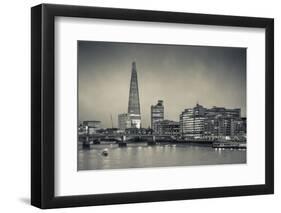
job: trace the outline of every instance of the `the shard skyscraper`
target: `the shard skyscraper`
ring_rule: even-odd
[[[128,114],[130,118],[131,123],[131,127],[136,128],[140,128],[141,126],[141,121],[140,104],[139,97],[138,82],[137,75],[136,64],[134,61],[132,64],[131,78],[130,85],[129,97],[128,110]]]

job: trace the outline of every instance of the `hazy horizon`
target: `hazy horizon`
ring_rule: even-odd
[[[179,121],[179,115],[184,109],[194,107],[197,102],[205,107],[210,108],[214,106],[219,106],[229,108],[241,108],[241,116],[246,116],[246,48],[216,47],[202,46],[147,44],[85,41],[78,41],[78,97],[79,121],[88,120],[98,120],[102,122],[102,127],[111,127],[111,115],[112,115],[114,127],[117,127],[119,113],[127,113],[132,62],[135,61],[137,69],[141,112],[142,123],[142,127],[146,127],[150,126],[150,106],[156,104],[158,100],[164,100],[164,109],[165,119]]]

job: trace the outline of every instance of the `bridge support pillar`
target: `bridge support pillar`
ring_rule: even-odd
[[[148,141],[147,144],[147,145],[151,146],[152,145],[156,145],[156,137],[154,134],[152,137],[152,141]]]
[[[121,142],[117,144],[119,145],[117,146],[122,147],[127,147],[127,143],[123,142]]]
[[[147,144],[148,146],[152,146],[156,145],[156,142],[150,141],[148,141]]]
[[[91,147],[90,148],[90,143],[87,139],[85,142],[84,140],[82,145],[83,149],[90,149]]]

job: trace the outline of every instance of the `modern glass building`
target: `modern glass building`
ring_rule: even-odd
[[[141,128],[141,122],[140,103],[139,96],[138,81],[137,74],[136,63],[134,62],[133,61],[132,66],[131,77],[129,94],[128,113],[129,116],[131,121],[131,127],[136,128]]]
[[[141,121],[140,104],[139,97],[138,80],[137,75],[136,64],[134,61],[132,64],[131,76],[129,94],[128,108],[128,112],[127,113],[119,114],[118,117],[118,128],[122,130],[124,130],[128,128],[141,128]]]
[[[163,100],[158,100],[158,103],[156,105],[152,105],[151,108],[151,129],[152,127],[153,131],[156,131],[156,128],[155,123],[161,121],[165,120],[164,119],[164,109]]]

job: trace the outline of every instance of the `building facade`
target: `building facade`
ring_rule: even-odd
[[[154,133],[161,135],[179,136],[180,134],[180,126],[179,122],[168,120],[164,120],[162,121],[158,121],[154,123],[154,127],[155,127]]]
[[[241,138],[246,138],[246,130],[247,128],[246,119],[244,116],[243,118],[234,120],[232,123],[231,129],[231,133],[232,135],[237,137],[238,139]]]
[[[212,117],[220,115],[219,116],[234,118],[240,118],[241,116],[241,109],[237,108],[233,109],[229,109],[222,107],[217,107],[215,106],[211,108],[206,111],[206,115]]]
[[[128,128],[131,128],[131,121],[130,117],[128,113],[122,113],[124,114],[119,114],[118,117],[118,127],[120,130],[124,130]]]
[[[185,109],[180,115],[180,131],[182,136],[188,138],[200,138],[204,136],[204,127],[206,108],[198,104],[193,108]]]
[[[180,130],[182,137],[187,138],[196,138],[215,139],[222,138],[220,139],[240,138],[246,136],[246,118],[241,119],[241,110],[237,108],[235,109],[227,109],[223,107],[214,107],[210,109],[205,108],[198,104],[193,108],[185,109],[180,116]]]
[[[155,131],[156,131],[156,127],[155,124],[160,121],[163,121],[164,119],[164,107],[163,102],[162,100],[158,100],[158,103],[156,105],[152,105],[151,108],[151,128]]]
[[[142,128],[127,128],[125,131],[126,134],[131,135],[151,135],[152,133],[152,129]]]
[[[101,121],[96,121],[96,120],[94,121],[83,121],[83,127],[86,133],[89,134],[93,134],[97,133],[97,131],[101,129]]]
[[[241,109],[238,108],[234,109],[229,109],[222,107],[218,107],[214,106],[213,108],[209,109],[206,110],[205,131],[205,132],[204,136],[211,139],[220,138],[231,138],[235,136],[238,131],[236,131],[237,127],[235,127],[237,122],[241,120]]]

